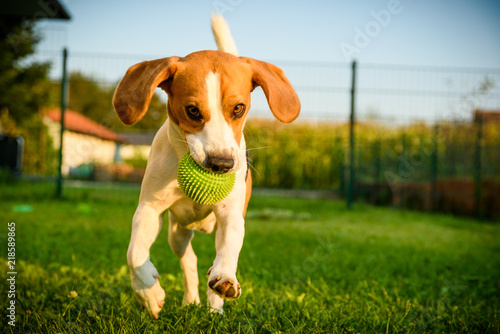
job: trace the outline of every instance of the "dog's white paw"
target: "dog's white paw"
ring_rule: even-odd
[[[160,286],[158,273],[152,263],[148,260],[145,264],[140,267],[137,267],[131,270],[131,281],[135,299],[139,302],[142,307],[147,310],[152,317],[156,319],[164,304],[165,296],[165,292],[161,286]]]
[[[207,298],[208,304],[210,311],[210,313],[217,313],[222,315],[224,313],[223,310],[224,299],[222,298],[215,292],[212,289],[208,288],[207,291]]]
[[[147,289],[134,289],[134,295],[136,300],[140,303],[142,307],[148,311],[148,312],[153,318],[158,319],[159,313],[163,307],[164,303],[165,296],[165,292],[157,281],[151,288]]]
[[[241,286],[234,275],[230,275],[219,273],[211,268],[208,273],[209,276],[208,283],[209,288],[219,296],[227,300],[236,299],[241,296]]]

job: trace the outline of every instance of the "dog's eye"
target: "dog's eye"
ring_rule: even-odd
[[[233,112],[236,118],[243,116],[244,112],[245,114],[246,106],[243,104],[239,104],[234,107]]]
[[[187,106],[186,109],[187,116],[194,120],[201,120],[202,116],[198,108],[194,106]]]

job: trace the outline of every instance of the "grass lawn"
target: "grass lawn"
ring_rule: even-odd
[[[12,333],[173,333],[434,333],[500,333],[500,224],[467,219],[382,208],[359,204],[350,212],[342,202],[257,196],[252,198],[246,223],[246,236],[240,258],[238,275],[243,294],[238,300],[226,303],[224,316],[209,314],[206,307],[182,306],[183,280],[178,261],[169,249],[165,227],[151,250],[151,257],[161,276],[161,284],[168,294],[159,320],[153,320],[134,301],[125,260],[131,222],[138,196],[138,189],[65,189],[65,200],[53,200],[54,189],[49,184],[0,184],[0,255],[2,263],[7,263],[7,222],[16,222],[16,327],[9,326],[5,315],[8,300],[7,267],[2,265],[0,289],[1,328]],[[197,233],[193,241],[198,260],[202,304],[206,301],[206,273],[215,256],[214,236]]]

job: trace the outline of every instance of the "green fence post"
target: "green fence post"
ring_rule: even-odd
[[[482,174],[481,176],[482,168],[482,160],[481,162],[482,154],[482,115],[479,113],[477,113],[476,125],[477,127],[477,133],[475,149],[475,175],[474,179],[475,187],[475,211],[476,217],[481,218],[482,216],[481,204],[482,200]]]
[[[383,203],[383,188],[381,184],[381,175],[382,171],[381,164],[381,140],[380,138],[374,141],[374,157],[375,177],[374,179],[375,183],[375,187],[371,190],[376,194],[370,194],[370,198],[374,198],[374,202],[372,203],[377,205]]]
[[[345,196],[346,196],[345,183],[345,165],[343,161],[341,161],[340,164],[340,180],[339,189],[339,193],[342,197]]]
[[[59,160],[58,170],[57,185],[57,197],[62,197],[63,176],[62,175],[63,151],[63,136],[65,128],[64,127],[64,117],[66,108],[66,104],[67,94],[66,95],[67,87],[67,76],[66,72],[68,51],[65,47],[63,50],[63,69],[61,83],[61,102],[60,131],[60,137]]]
[[[409,183],[411,176],[412,175],[408,175],[405,179],[405,180],[402,184],[400,190],[400,200],[401,198],[399,205],[400,208],[405,208],[407,205],[405,186]],[[406,160],[407,158],[406,154],[407,150],[406,129],[405,129],[402,135],[402,151],[401,156],[403,160]]]
[[[350,117],[349,140],[350,149],[349,156],[349,180],[347,190],[347,207],[350,209],[352,206],[354,194],[354,184],[355,180],[354,178],[355,158],[354,135],[355,109],[355,98],[356,90],[355,92],[356,74],[356,62],[355,59],[352,63],[352,71],[351,94]]]
[[[438,201],[437,190],[438,166],[438,135],[439,127],[437,123],[434,128],[433,141],[433,149],[431,157],[431,172],[430,176],[431,188],[431,210],[435,212],[438,208],[437,201]]]
[[[377,139],[374,143],[374,149],[375,169],[375,182],[378,190],[381,182],[381,139]]]
[[[343,151],[342,142],[339,136],[336,136],[333,146],[332,151],[332,162],[330,168],[330,178],[332,186],[332,190],[336,188],[332,185],[338,186],[338,191],[341,196],[344,196],[343,189],[341,188],[343,180],[339,179],[338,185],[337,182],[338,178],[343,176],[343,172],[341,170],[343,167],[343,157],[342,153]]]

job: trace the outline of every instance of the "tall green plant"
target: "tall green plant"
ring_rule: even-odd
[[[433,177],[446,178],[461,177],[472,178],[474,170],[474,150],[476,138],[475,125],[470,123],[444,123],[436,126],[420,123],[399,127],[387,127],[373,122],[357,123],[355,127],[356,139],[355,156],[356,182],[366,184],[385,184],[393,182],[404,183],[408,182],[419,183],[431,182]],[[348,149],[348,124],[325,123],[319,124],[300,122],[284,125],[275,121],[250,119],[246,127],[246,137],[250,155],[250,162],[254,170],[254,185],[262,187],[298,189],[318,189],[333,190],[341,188]],[[481,144],[484,148],[483,163],[488,177],[500,177],[500,150],[500,124],[485,124]],[[437,172],[432,160],[437,157]]]

